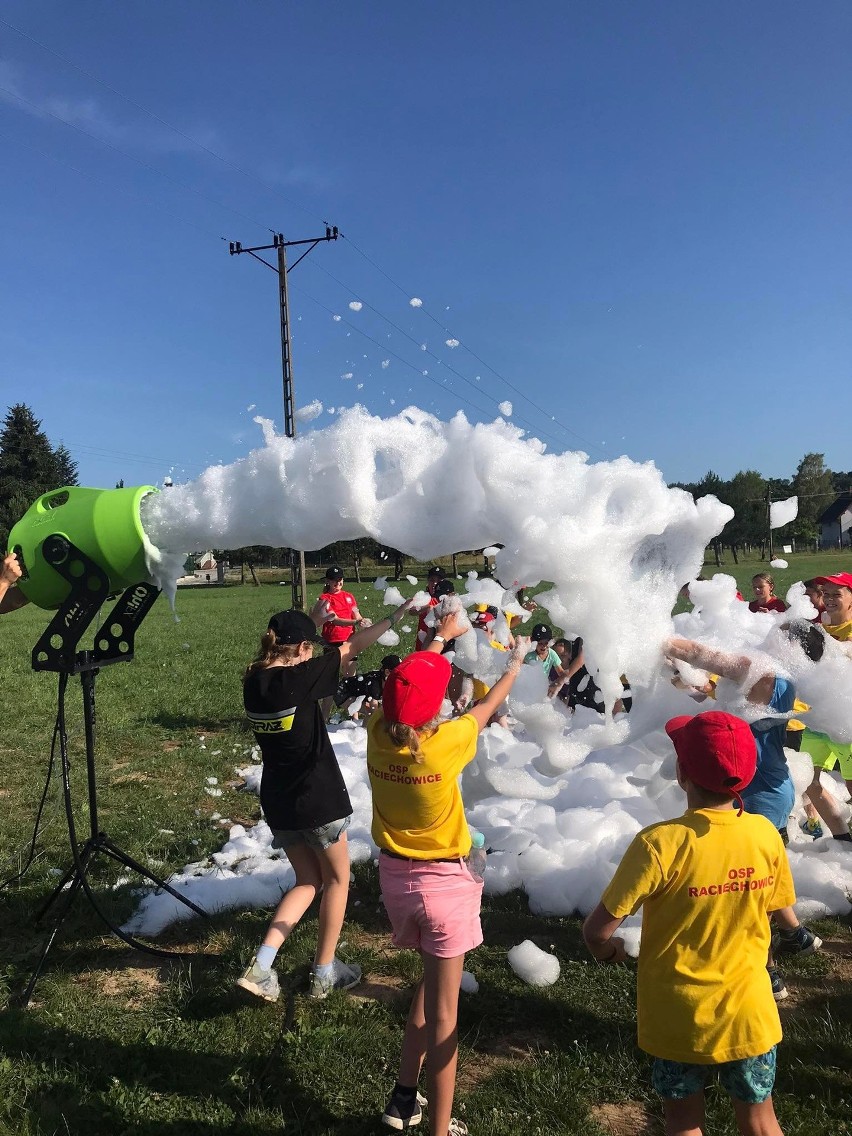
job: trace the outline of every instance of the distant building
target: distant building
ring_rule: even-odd
[[[818,522],[820,530],[819,546],[824,549],[835,549],[852,546],[852,494],[848,492],[839,496],[821,515]]]

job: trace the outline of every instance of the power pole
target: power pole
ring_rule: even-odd
[[[273,233],[273,243],[263,246],[243,247],[240,242],[229,242],[229,252],[231,256],[247,253],[277,273],[279,284],[280,328],[285,437],[296,438],[295,403],[293,379],[287,276],[289,272],[320,243],[338,240],[339,233],[337,226],[327,226],[325,235],[317,238],[287,241],[281,233]],[[304,610],[304,587],[305,573],[304,550],[290,549],[292,607]],[[288,267],[286,261],[286,249],[295,246],[310,246]],[[277,250],[277,267],[257,254],[268,250]]]

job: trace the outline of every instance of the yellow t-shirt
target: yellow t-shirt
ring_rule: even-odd
[[[626,917],[644,906],[642,938],[638,969],[638,1041],[641,1048],[655,1057],[689,1063],[715,1064],[764,1054],[781,1039],[782,1032],[766,966],[770,937],[768,912],[791,905],[796,900],[786,852],[777,830],[765,817],[731,810],[690,809],[682,817],[650,826],[635,836],[602,898],[603,905],[614,917]]]
[[[827,624],[823,626],[824,631],[834,639],[840,641],[847,641],[852,639],[852,621],[836,625]]]
[[[383,715],[377,711],[367,725],[367,763],[373,798],[372,836],[378,846],[414,859],[454,858],[467,855],[472,845],[457,777],[475,755],[478,733],[477,721],[470,715],[441,723],[432,737],[421,739],[422,762],[414,762],[408,749],[395,747],[385,729]]]

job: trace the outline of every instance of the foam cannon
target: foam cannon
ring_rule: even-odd
[[[56,613],[31,652],[33,669],[60,673],[56,733],[59,740],[64,802],[72,861],[34,919],[37,924],[57,901],[61,907],[29,982],[15,1002],[27,1005],[61,925],[80,890],[107,928],[127,945],[158,956],[171,957],[171,953],[138,941],[115,924],[87,879],[93,860],[100,855],[133,871],[201,916],[207,913],[116,845],[99,827],[95,757],[95,680],[101,666],[132,659],[135,631],[158,597],[160,589],[150,580],[145,559],[145,536],[140,517],[140,501],[156,489],[150,486],[105,490],[69,486],[41,495],[12,529],[8,542],[23,571],[18,586],[32,603]],[[65,713],[65,694],[68,676],[76,673],[81,679],[85,738],[89,832],[86,840],[79,842],[74,814]],[[106,600],[122,593],[95,635],[93,648],[76,650],[80,639]]]
[[[149,486],[105,490],[68,486],[41,495],[11,530],[8,547],[16,554],[23,573],[17,586],[31,602],[47,610],[59,609],[33,651],[33,669],[74,671],[74,654],[80,638],[101,606],[110,596],[123,593],[106,621],[96,634],[93,659],[99,666],[132,658],[134,631],[156,599],[160,590],[152,583],[145,563],[144,536],[140,515],[140,502],[157,488]]]

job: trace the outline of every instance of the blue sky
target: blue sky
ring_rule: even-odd
[[[347,239],[318,249],[290,275],[297,402],[339,407],[359,401],[378,414],[390,414],[413,402],[446,417],[458,409],[485,420],[508,398],[517,421],[557,448],[583,448],[595,459],[620,455],[656,462],[670,481],[754,467],[771,476],[789,476],[805,451],[820,450],[834,469],[852,466],[835,414],[844,413],[852,352],[849,212],[852,9],[847,2],[679,2],[361,4],[147,0],[144,5],[7,0],[0,13],[0,203],[4,224],[0,303],[0,390],[3,405],[24,400],[78,459],[83,484],[143,483],[193,476],[211,462],[233,460],[261,441],[254,413],[281,419],[276,277],[249,257],[231,258],[220,237],[264,244],[274,228],[295,240],[337,223]],[[120,91],[124,99],[43,47]],[[227,159],[222,162],[165,123]]]

